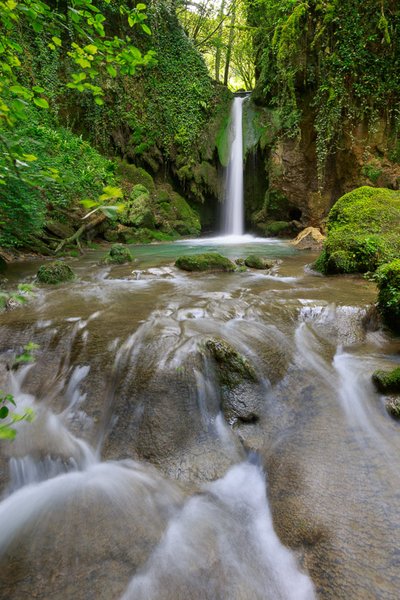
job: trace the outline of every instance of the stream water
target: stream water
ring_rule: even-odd
[[[315,255],[297,252],[284,242],[243,238],[241,244],[228,244],[219,239],[134,247],[135,263],[111,267],[99,266],[100,251],[70,261],[79,278],[71,284],[40,288],[35,298],[20,308],[0,315],[0,388],[14,394],[19,412],[30,406],[37,416],[33,423],[19,423],[16,441],[1,443],[2,500],[0,504],[0,599],[14,599],[233,600],[398,599],[400,586],[399,471],[400,431],[370,383],[372,370],[399,364],[400,342],[366,326],[366,308],[375,298],[375,287],[360,277],[319,277],[306,268]],[[257,413],[255,421],[228,421],[221,409],[224,398],[213,364],[203,350],[206,340],[217,337],[225,340],[251,361],[259,381],[237,387],[235,402]],[[177,254],[223,249],[224,254],[237,258],[252,253],[279,259],[272,272],[252,271],[221,274],[187,274],[171,266]],[[35,364],[9,371],[15,351],[31,340],[40,345]],[[7,274],[10,281],[31,280],[39,265],[32,262],[14,265]]]

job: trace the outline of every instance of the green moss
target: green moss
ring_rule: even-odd
[[[218,153],[219,160],[222,166],[227,167],[229,162],[230,150],[230,140],[231,122],[231,117],[228,113],[225,117],[217,134],[216,141],[216,145]]]
[[[378,286],[378,308],[386,324],[395,331],[400,332],[400,258],[393,261],[380,267],[374,276]]]
[[[147,190],[152,192],[155,190],[155,186],[154,181],[151,175],[144,169],[128,163],[125,161],[121,161],[118,165],[117,174],[123,179],[135,186],[140,185],[144,186]]]
[[[217,253],[204,253],[204,254],[180,256],[174,264],[179,268],[186,271],[220,271],[229,272],[235,270],[235,265],[227,258]]]
[[[381,188],[375,188],[364,186],[345,195],[339,199],[330,211],[327,224],[328,234],[323,251],[316,263],[320,271],[327,274],[332,273],[349,273],[375,271],[379,265],[392,260],[400,255],[400,192]]]
[[[103,259],[106,264],[123,264],[127,262],[131,262],[133,257],[129,249],[125,246],[121,244],[114,244],[110,249]]]
[[[274,221],[265,225],[264,229],[265,235],[273,237],[283,235],[288,235],[292,232],[292,228],[289,222],[283,221]]]
[[[391,371],[378,370],[373,373],[372,378],[373,382],[379,391],[384,394],[396,393],[400,393],[400,366]]]
[[[375,163],[368,163],[362,167],[362,174],[369,179],[372,183],[376,183],[381,175],[382,175],[382,169]]]
[[[245,259],[244,263],[247,267],[255,269],[270,269],[273,265],[273,263],[262,257],[261,257],[254,255],[250,255]]]
[[[72,269],[65,263],[61,261],[57,261],[40,266],[37,273],[37,278],[39,282],[49,284],[57,284],[63,282],[69,281],[74,279],[75,275]]]
[[[232,389],[244,382],[248,381],[253,382],[257,381],[256,372],[248,360],[225,341],[220,339],[211,339],[206,342],[205,346],[207,350],[216,362],[218,376],[220,384]]]

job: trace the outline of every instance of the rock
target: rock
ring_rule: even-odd
[[[326,239],[319,229],[312,227],[308,227],[301,231],[295,239],[296,240],[291,241],[291,244],[299,249],[304,250],[322,250],[323,243]]]
[[[74,279],[75,275],[72,269],[65,263],[61,261],[57,261],[40,266],[37,273],[37,278],[39,282],[49,284],[57,284],[63,282],[70,281]]]
[[[244,266],[245,264],[245,259],[243,258],[238,258],[235,260],[235,264],[239,266]]]
[[[255,269],[265,270],[266,269],[270,269],[274,266],[274,262],[265,258],[254,255],[249,255],[244,261],[244,263],[247,267]]]
[[[400,366],[391,371],[378,370],[374,372],[372,376],[372,380],[379,392],[384,393],[382,394],[399,393],[400,395]]]
[[[217,366],[218,377],[221,384],[231,389],[246,381],[257,382],[256,372],[248,360],[225,341],[220,339],[208,339],[205,345],[206,348],[215,361]]]
[[[50,219],[46,221],[45,227],[48,231],[57,237],[61,239],[72,237],[74,235],[75,231],[72,226],[68,224],[53,220]]]
[[[217,253],[203,253],[205,254],[191,255],[185,255],[178,258],[175,263],[175,266],[186,271],[215,271],[230,272],[235,271],[235,265],[227,258]]]
[[[365,186],[356,189],[340,198],[332,208],[329,214],[327,225],[328,234],[321,254],[313,266],[325,274],[350,273],[374,271],[381,265],[394,259],[400,255],[400,192],[382,188],[374,188]]]
[[[378,309],[387,325],[396,332],[400,332],[400,258],[384,265],[377,270],[375,277],[378,287]]]
[[[123,264],[127,262],[131,262],[133,257],[130,251],[127,247],[122,244],[114,244],[110,249],[103,259],[106,264]]]
[[[390,397],[387,401],[385,406],[387,411],[390,415],[396,419],[400,419],[400,398],[398,397]]]

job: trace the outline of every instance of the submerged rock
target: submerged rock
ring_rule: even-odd
[[[127,262],[131,262],[133,257],[129,249],[125,246],[121,244],[114,244],[110,249],[107,255],[102,259],[107,264],[123,264]]]
[[[266,269],[270,269],[274,266],[274,262],[259,256],[254,255],[250,255],[245,259],[244,263],[247,267],[255,269],[265,270]]]
[[[312,227],[307,227],[300,232],[294,240],[289,243],[301,250],[322,250],[323,243],[326,239],[319,229]]]
[[[400,366],[391,371],[378,370],[374,372],[372,376],[372,380],[379,392],[385,394],[396,393],[400,393]]]
[[[71,267],[65,263],[61,261],[56,261],[39,267],[37,274],[37,278],[39,282],[49,284],[56,284],[67,281],[71,281],[75,278],[75,274]]]
[[[208,339],[205,345],[206,348],[217,363],[218,375],[221,384],[226,386],[231,389],[245,381],[249,381],[256,382],[257,378],[255,370],[246,358],[225,341],[220,339]]]
[[[217,253],[203,253],[205,254],[191,255],[185,255],[178,258],[175,263],[175,266],[186,271],[217,271],[228,272],[235,271],[235,265],[227,258]]]

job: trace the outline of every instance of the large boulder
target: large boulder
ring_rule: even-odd
[[[391,371],[378,370],[373,373],[372,378],[373,382],[378,390],[379,391],[384,394],[400,393],[400,366]]]
[[[356,189],[340,198],[332,208],[329,214],[327,225],[328,235],[322,253],[315,263],[315,267],[322,272],[327,274],[364,272],[375,271],[379,266],[400,256],[400,192],[382,188],[374,188],[366,186]]]
[[[244,263],[247,267],[261,270],[270,269],[274,266],[274,262],[263,257],[258,256],[254,255],[249,255],[249,256],[245,258]]]
[[[132,261],[132,255],[130,251],[127,247],[122,244],[113,244],[108,252],[102,260],[107,264],[123,264]]]
[[[378,309],[387,325],[395,331],[400,332],[400,258],[380,267],[375,274],[375,279],[379,288],[378,297]]]

